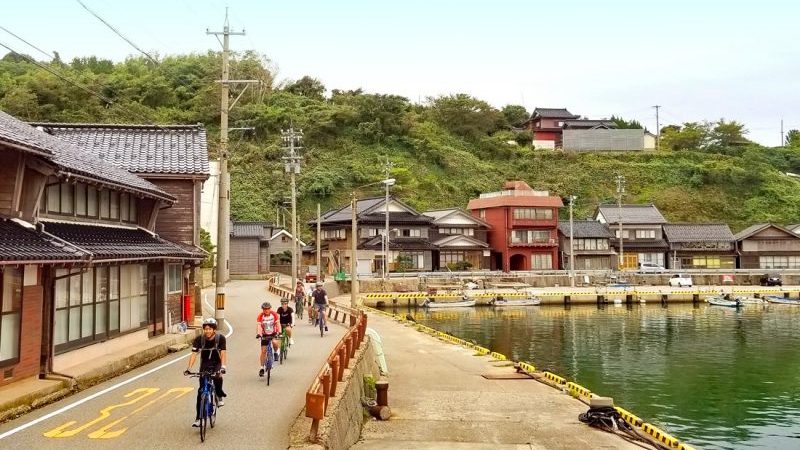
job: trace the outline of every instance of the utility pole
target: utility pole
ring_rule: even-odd
[[[358,241],[357,230],[357,201],[355,192],[353,192],[351,202],[352,219],[351,228],[351,307],[356,308],[358,307],[358,294],[359,288],[357,274],[357,245]]]
[[[573,205],[576,198],[574,195],[569,195],[569,210],[570,232],[570,279],[571,287],[575,287],[575,279],[574,256],[574,236],[573,213]]]
[[[783,147],[785,146],[784,127],[784,122],[782,118],[781,120],[781,145],[779,146]]]
[[[384,242],[384,256],[382,272],[384,284],[384,287],[388,277],[389,231],[389,188],[391,184],[388,181],[393,164],[387,159],[384,164],[385,196],[385,227],[383,244]]]
[[[656,137],[656,151],[658,151],[660,147],[660,131],[659,110],[661,106],[661,105],[654,105],[653,108],[655,108],[656,112],[656,132],[657,130]]]
[[[222,46],[222,78],[219,82],[221,86],[221,114],[219,160],[219,190],[217,246],[218,252],[216,273],[215,318],[219,320],[224,319],[225,300],[226,292],[225,286],[229,271],[229,242],[230,198],[230,176],[228,170],[228,113],[251,83],[261,83],[257,80],[229,80],[229,37],[233,35],[244,35],[245,31],[237,32],[231,32],[229,25],[227,7],[223,31],[219,32],[206,30],[206,35],[214,35],[219,41],[219,35],[223,35]],[[230,85],[245,83],[245,88],[233,102],[229,105]]]
[[[624,267],[623,236],[622,204],[623,197],[625,190],[625,178],[621,175],[617,174],[616,178],[618,202],[618,222],[619,244],[619,253],[618,270],[621,271]]]
[[[291,287],[295,287],[298,274],[298,262],[297,249],[299,240],[297,233],[296,192],[296,174],[300,174],[300,163],[302,159],[299,155],[299,150],[301,150],[300,142],[303,136],[302,129],[297,132],[290,126],[290,129],[281,131],[286,151],[288,156],[283,157],[286,172],[290,174],[291,194],[292,234],[293,238],[292,255],[292,268]]]
[[[317,205],[317,211],[316,234],[316,253],[317,275],[317,280],[322,282],[323,278],[321,264],[321,208],[319,202]]]

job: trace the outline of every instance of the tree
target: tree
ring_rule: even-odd
[[[628,121],[620,117],[612,115],[610,120],[615,123],[618,129],[641,129],[645,128],[636,120],[632,120]]]
[[[709,141],[710,128],[708,123],[688,122],[682,126],[664,127],[661,136],[661,146],[673,150],[695,150],[705,148]]]
[[[507,125],[511,127],[520,127],[523,123],[529,119],[530,115],[527,111],[524,106],[518,105],[505,105],[501,111]]]
[[[734,121],[725,121],[725,119],[721,119],[718,121],[713,123],[713,127],[710,132],[709,136],[711,144],[726,147],[733,145],[750,143],[744,136],[748,132],[741,123]]]
[[[215,247],[211,241],[210,234],[208,231],[201,227],[200,234],[200,245],[208,254],[201,264],[201,268],[214,268],[215,251]]]
[[[800,130],[794,129],[788,131],[785,140],[785,145],[790,147],[794,147],[796,148],[800,147]]]
[[[305,76],[298,80],[286,86],[285,90],[291,93],[313,99],[320,100],[324,99],[325,87],[320,80],[309,76]]]
[[[457,95],[444,96],[436,98],[429,98],[431,105],[429,109],[429,115],[432,120],[457,135],[474,139],[490,134],[496,130],[502,114],[487,103],[465,94],[455,94]]]

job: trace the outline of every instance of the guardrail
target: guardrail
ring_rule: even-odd
[[[349,367],[350,361],[355,355],[365,337],[367,324],[367,315],[362,311],[331,302],[327,311],[328,319],[349,326],[348,330],[331,352],[307,391],[305,404],[306,416],[312,419],[311,428],[309,438],[312,442],[316,441],[320,422],[326,415],[330,397],[335,397],[338,382],[343,381],[345,370]],[[268,291],[283,298],[291,299],[293,294],[287,289],[276,285],[270,280]]]
[[[407,278],[411,277],[432,278],[451,278],[455,277],[464,278],[501,277],[557,276],[569,276],[569,270],[539,270],[506,272],[493,270],[485,270],[483,271],[464,271],[416,272],[393,272],[388,274],[389,278]],[[665,269],[661,274],[665,275],[677,273],[684,273],[692,275],[726,275],[730,274],[749,275],[762,275],[775,272],[787,275],[800,275],[800,269]],[[581,277],[585,275],[598,276],[615,275],[619,276],[634,275],[659,275],[654,273],[640,271],[633,269],[620,272],[608,269],[600,270],[575,270],[575,277]],[[359,278],[367,279],[372,277],[360,276]]]

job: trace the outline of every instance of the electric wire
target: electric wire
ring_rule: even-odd
[[[125,41],[146,57],[152,62],[158,66],[159,62],[145,51],[141,49],[134,43],[120,32],[112,25],[105,20],[92,10],[81,0],[76,0],[80,5],[109,28],[116,34]]]
[[[16,34],[4,27],[0,25],[0,29],[1,29],[12,36],[26,44],[32,48],[38,51],[44,55],[50,60],[54,59],[54,55],[48,53],[42,50],[38,47],[32,44]]]

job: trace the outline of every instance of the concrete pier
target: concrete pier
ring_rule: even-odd
[[[353,448],[362,450],[383,449],[435,449],[444,448],[467,449],[642,449],[618,436],[589,427],[578,420],[578,415],[588,410],[588,406],[560,391],[529,378],[519,377],[510,362],[494,360],[488,356],[475,356],[474,350],[444,342],[379,314],[370,314],[368,325],[381,335],[389,372],[388,402],[393,416],[387,421],[370,420],[364,426],[361,439]]]

